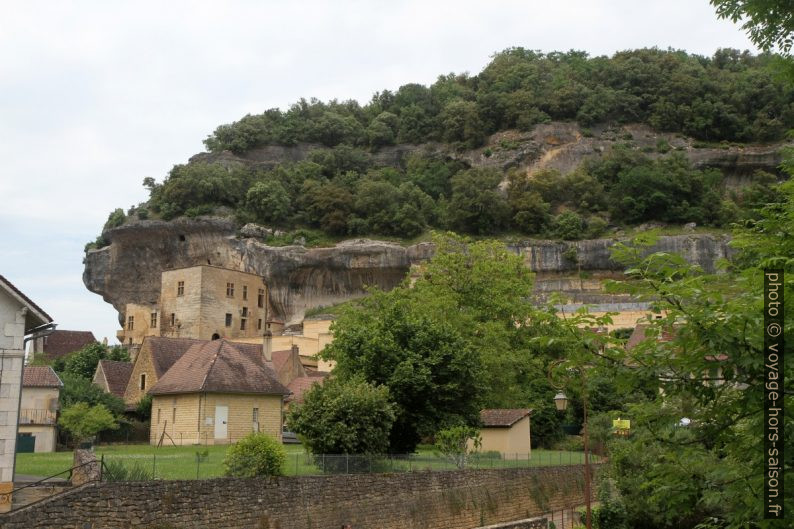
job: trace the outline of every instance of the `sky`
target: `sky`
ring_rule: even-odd
[[[141,181],[148,175],[161,182],[172,166],[203,150],[202,142],[218,125],[275,107],[285,108],[301,97],[367,102],[374,92],[413,82],[431,84],[440,74],[481,71],[493,53],[515,46],[544,51],[584,50],[592,55],[610,55],[620,50],[657,46],[710,55],[722,46],[757,51],[736,24],[718,18],[707,0],[637,0],[349,1],[207,1],[129,2],[87,1],[53,2],[0,0],[0,218],[0,272],[52,316],[60,329],[87,330],[116,344],[117,314],[101,297],[88,291],[82,283],[84,244],[95,239],[112,209],[134,205],[148,198]]]

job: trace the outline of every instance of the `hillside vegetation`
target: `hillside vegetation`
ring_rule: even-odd
[[[759,171],[737,188],[725,187],[720,171],[694,168],[680,150],[661,138],[651,154],[632,143],[630,135],[567,175],[548,170],[528,175],[526,170],[474,167],[447,157],[416,152],[397,166],[381,167],[373,161],[372,153],[391,144],[441,142],[454,151],[479,147],[492,133],[508,130],[526,131],[549,121],[575,121],[585,128],[602,123],[641,123],[661,132],[682,134],[702,142],[765,142],[781,140],[786,129],[794,127],[794,88],[777,79],[772,67],[775,57],[721,49],[710,58],[673,50],[644,49],[591,58],[582,52],[544,54],[516,47],[497,54],[478,76],[447,74],[428,87],[414,83],[376,93],[364,107],[353,101],[300,101],[285,111],[273,109],[218,128],[204,141],[209,151],[241,154],[266,145],[316,145],[304,160],[264,169],[239,164],[195,162],[175,166],[162,183],[146,178],[151,200],[127,212],[114,210],[105,228],[123,224],[128,216],[165,219],[218,213],[235,216],[240,223],[254,222],[289,230],[304,228],[335,237],[368,235],[412,238],[432,227],[479,235],[517,234],[565,239],[597,237],[610,225],[630,225],[653,221],[675,224],[691,222],[720,228],[749,215],[750,208],[773,199],[769,186],[777,177]],[[498,149],[517,148],[503,139]],[[491,145],[482,154],[492,156]]]

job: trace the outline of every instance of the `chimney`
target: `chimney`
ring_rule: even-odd
[[[292,350],[292,355],[296,357],[300,356],[299,355],[299,346],[295,344],[293,344],[291,348]]]
[[[269,362],[272,361],[272,333],[270,330],[266,330],[264,334],[263,347],[264,359]]]

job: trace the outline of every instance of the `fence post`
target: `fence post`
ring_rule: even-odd
[[[156,479],[156,454],[153,454],[153,469],[152,478],[153,480]]]
[[[104,454],[102,454],[100,460],[100,472],[99,481],[101,482],[103,481],[103,477],[104,467],[105,466],[104,461]]]
[[[297,452],[295,455],[295,476],[298,476],[299,472],[299,455]]]
[[[346,456],[346,474],[349,474],[349,454],[345,454]]]

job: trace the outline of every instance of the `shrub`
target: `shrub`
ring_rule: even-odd
[[[89,407],[89,405],[83,402],[79,402],[63,410],[58,422],[61,427],[67,431],[79,442],[84,442],[89,440],[99,432],[108,429],[114,429],[118,428],[118,424],[114,416],[104,405],[100,404]]]
[[[450,460],[460,469],[464,469],[469,455],[478,451],[482,443],[479,431],[475,428],[466,426],[456,426],[440,430],[436,435],[436,440],[435,447],[444,457]]]
[[[277,439],[262,433],[252,433],[247,436],[228,449],[224,462],[226,476],[241,477],[274,476],[284,475],[284,467],[286,460],[286,452]]]
[[[134,462],[128,466],[117,460],[110,460],[104,463],[105,467],[102,476],[103,481],[148,481],[153,479],[152,473],[138,461]]]

